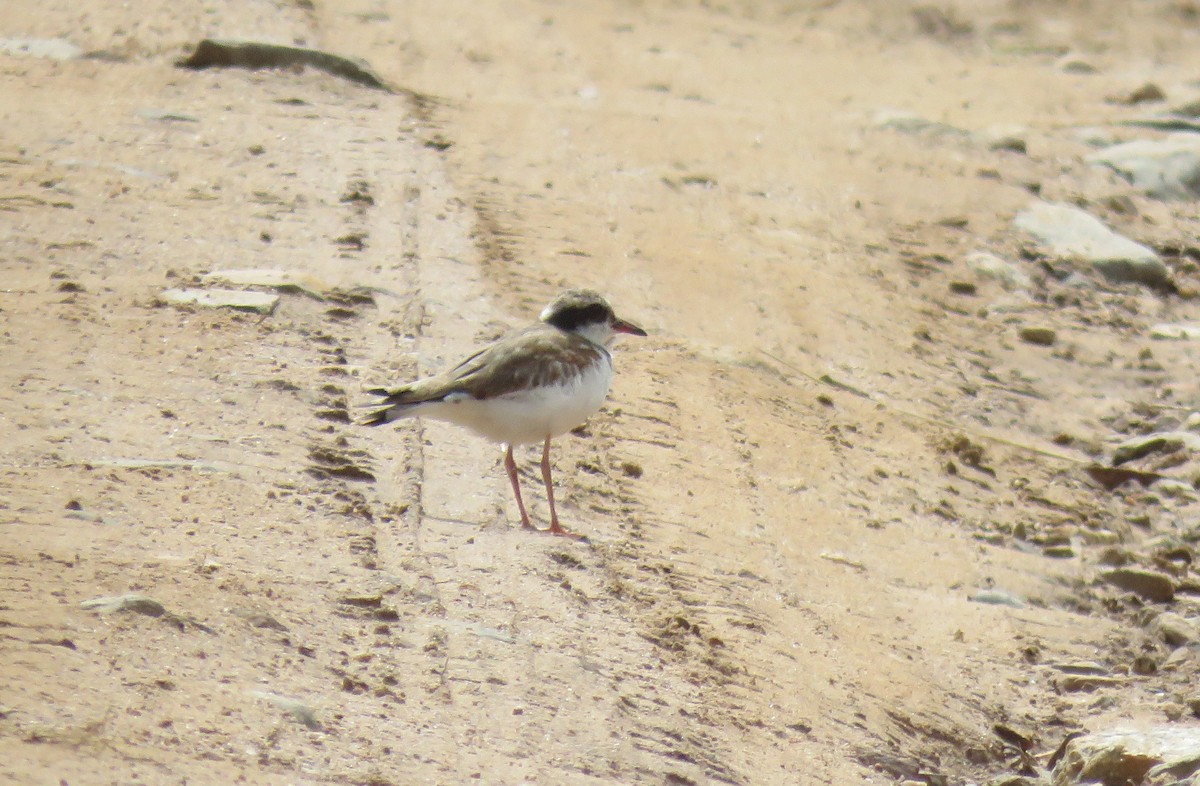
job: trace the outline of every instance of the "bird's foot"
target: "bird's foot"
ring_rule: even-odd
[[[542,531],[549,534],[586,542],[587,540],[586,536],[568,530],[562,527],[557,520],[553,520],[549,528]]]

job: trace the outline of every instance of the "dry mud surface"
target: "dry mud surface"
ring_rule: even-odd
[[[1194,724],[1196,657],[1185,635],[1162,635],[1164,610],[1188,623],[1200,613],[1190,561],[1197,519],[1195,446],[1146,449],[1127,478],[1089,471],[1130,436],[1186,429],[1197,402],[1197,340],[1154,340],[1151,326],[1199,319],[1195,201],[1159,201],[1085,160],[1096,141],[1160,137],[1163,131],[1122,124],[1198,98],[1196,6],[1180,2],[1102,2],[810,3],[460,2],[15,2],[5,3],[0,38],[69,41],[75,53],[9,44],[0,53],[0,782],[10,783],[617,784],[963,783],[1045,771],[1063,738],[1119,722]],[[363,387],[433,372],[480,343],[527,322],[564,286],[593,286],[652,335],[617,348],[618,377],[607,407],[554,450],[561,516],[588,544],[521,532],[496,447],[433,421],[366,430],[351,424]],[[1036,198],[1079,206],[1166,259],[1171,288],[1112,283],[1069,261],[1046,260],[1011,223]],[[393,90],[380,90],[317,67],[180,69],[174,66],[204,38],[264,41],[362,58]],[[208,273],[252,269],[287,270],[299,283],[278,293],[270,314],[163,303],[164,290],[220,287]],[[532,515],[546,523],[534,448],[519,456]],[[1008,262],[998,275],[968,264],[978,250]],[[1101,580],[1116,565],[1136,578]],[[1166,585],[1138,585],[1139,569]]]

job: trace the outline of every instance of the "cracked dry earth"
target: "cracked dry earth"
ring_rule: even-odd
[[[1041,767],[1065,736],[1120,720],[1170,717],[1179,724],[1196,669],[1144,629],[1148,605],[1097,581],[1105,547],[1176,569],[1178,612],[1190,612],[1188,562],[1162,540],[1195,522],[1196,500],[1126,485],[1110,492],[1084,471],[1116,440],[1158,427],[1196,404],[1196,350],[1146,338],[1149,323],[1195,319],[1194,206],[1152,202],[1083,167],[1070,126],[1116,122],[1132,111],[1103,98],[1143,79],[1185,85],[1195,50],[1183,3],[1149,2],[1115,31],[1094,22],[1123,12],[1121,3],[761,3],[349,2],[17,3],[6,6],[0,36],[70,40],[81,56],[58,60],[8,48],[0,56],[0,377],[0,780],[11,783],[680,784],[971,782]],[[554,447],[561,515],[587,544],[522,533],[494,445],[435,421],[371,430],[352,425],[362,388],[430,373],[533,316],[563,286],[594,286],[652,335],[617,347],[618,378],[606,408]],[[1176,293],[1097,283],[1067,289],[1009,227],[1032,193],[1081,204],[1171,257]],[[365,59],[396,91],[375,90],[314,69],[180,71],[172,65],[204,37],[295,43]],[[166,304],[164,290],[213,287],[210,272],[279,269],[298,277],[270,314]],[[896,107],[973,133],[1008,124],[1026,129],[1028,152],[881,128],[871,118]],[[980,247],[1017,261],[1032,290],[1015,308],[999,282],[973,279],[963,259]],[[1111,675],[1083,690],[1064,689],[1062,664],[1085,662]],[[534,449],[519,457],[534,517],[545,524]],[[1088,52],[1100,73],[1081,75],[1054,66],[1061,50]],[[1015,338],[1023,319],[1057,330],[1053,349]],[[971,599],[1024,599],[1019,607]]]

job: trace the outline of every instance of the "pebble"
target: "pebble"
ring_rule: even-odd
[[[1094,732],[1077,737],[1068,742],[1061,758],[1053,769],[1051,782],[1056,786],[1086,783],[1142,783],[1148,780],[1156,783],[1179,782],[1200,771],[1200,727],[1175,724],[1116,727],[1106,731]]]
[[[1064,692],[1077,692],[1092,691],[1100,688],[1120,685],[1124,682],[1117,677],[1085,675],[1065,675],[1056,679],[1055,683],[1058,689]]]
[[[991,605],[1002,605],[1017,608],[1022,608],[1026,605],[1020,598],[1010,593],[1000,590],[980,590],[969,597],[969,601]]]
[[[207,308],[229,308],[265,314],[272,314],[279,301],[279,295],[259,292],[217,289],[208,290],[192,289],[168,289],[159,296],[163,302],[170,305],[194,305]]]
[[[1072,661],[1052,664],[1053,668],[1066,674],[1079,675],[1102,676],[1108,675],[1109,671],[1105,666],[1093,661]]]
[[[1108,96],[1106,100],[1111,103],[1129,105],[1144,103],[1165,101],[1166,93],[1156,84],[1151,82],[1147,82],[1127,93]]]
[[[876,112],[874,119],[875,125],[880,128],[921,136],[966,138],[971,135],[966,131],[945,123],[929,120],[912,113],[900,110],[885,109]]]
[[[1161,323],[1152,326],[1149,331],[1150,338],[1164,340],[1195,340],[1200,339],[1200,323],[1179,323],[1173,324]]]
[[[1015,227],[1033,237],[1043,253],[1053,257],[1087,262],[1109,281],[1116,283],[1131,282],[1164,287],[1170,284],[1170,274],[1167,267],[1154,251],[1115,232],[1098,219],[1082,210],[1068,205],[1038,201],[1018,213],[1014,221]]]
[[[319,300],[324,300],[324,294],[330,290],[330,286],[313,275],[304,272],[274,269],[241,269],[233,270],[214,271],[201,277],[205,284],[215,283],[239,287],[250,286],[260,286],[273,288],[285,291],[297,291]]]
[[[1196,641],[1198,637],[1197,627],[1190,621],[1181,615],[1171,612],[1163,612],[1154,619],[1150,627],[1158,635],[1169,645],[1173,647],[1180,647]]]
[[[1097,67],[1077,54],[1067,53],[1058,59],[1055,65],[1057,69],[1065,73],[1076,74],[1093,74],[1098,71]]]
[[[1118,568],[1101,573],[1101,577],[1105,582],[1121,589],[1134,593],[1144,600],[1151,602],[1168,602],[1174,599],[1175,585],[1170,576],[1157,571],[1134,568]]]
[[[1164,431],[1133,437],[1119,444],[1114,450],[1111,464],[1115,466],[1147,456],[1154,453],[1173,453],[1185,449],[1193,451],[1200,451],[1200,435],[1190,431]]]
[[[132,611],[154,617],[159,617],[166,613],[165,607],[159,602],[147,596],[135,593],[122,595],[102,597],[92,599],[81,602],[80,606],[87,610],[94,610],[103,613],[110,613],[122,611]]]
[[[55,60],[69,60],[79,58],[82,54],[82,50],[70,42],[64,39],[6,38],[0,40],[0,53],[11,56],[21,56],[43,58]]]
[[[1087,155],[1087,162],[1108,167],[1148,196],[1162,200],[1193,200],[1200,196],[1200,138],[1194,133],[1172,134],[1164,139],[1139,139],[1111,146]]]
[[[1030,290],[1033,285],[1032,279],[1015,265],[992,253],[985,251],[975,251],[966,256],[965,263],[979,278],[993,279],[1008,291],[1023,290]]]
[[[1038,326],[1027,326],[1020,329],[1018,335],[1025,342],[1041,346],[1052,346],[1056,340],[1056,332],[1050,328]]]
[[[1195,488],[1188,482],[1170,478],[1164,478],[1156,482],[1153,489],[1163,496],[1172,499],[1193,500],[1197,499]]]
[[[291,716],[310,730],[319,731],[324,729],[316,716],[316,712],[312,707],[297,699],[266,691],[252,691],[251,696],[268,701]]]
[[[1184,444],[1182,439],[1175,437],[1170,433],[1162,432],[1138,436],[1125,440],[1114,449],[1111,464],[1115,466],[1159,452],[1174,452],[1180,450]]]

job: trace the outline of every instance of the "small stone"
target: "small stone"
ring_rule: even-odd
[[[1144,600],[1151,602],[1168,602],[1174,599],[1175,583],[1167,574],[1156,571],[1136,568],[1119,568],[1103,572],[1100,576],[1105,582],[1121,589],[1134,593]]]
[[[1072,661],[1051,664],[1054,669],[1066,674],[1080,675],[1103,676],[1108,675],[1109,671],[1106,667],[1093,661]]]
[[[42,58],[56,60],[69,60],[78,58],[83,54],[81,49],[64,39],[9,38],[0,39],[0,54],[11,56],[20,56]]]
[[[202,276],[202,281],[206,284],[219,284],[239,287],[250,286],[259,286],[272,288],[287,292],[298,292],[318,300],[324,300],[324,295],[332,288],[326,283],[307,272],[275,269],[239,269],[215,271]]]
[[[1163,478],[1154,484],[1154,490],[1163,496],[1172,499],[1193,500],[1197,499],[1196,490],[1191,484],[1180,480],[1169,478]]]
[[[1120,542],[1120,534],[1107,530],[1082,530],[1081,537],[1085,543],[1089,545],[1108,546],[1114,546]]]
[[[272,616],[263,612],[248,612],[241,615],[249,625],[256,628],[265,629],[269,629],[284,632],[288,631],[287,626],[280,622]]]
[[[1157,453],[1170,454],[1186,449],[1192,451],[1200,451],[1200,436],[1190,431],[1164,431],[1133,437],[1119,444],[1113,451],[1112,465],[1116,466]]]
[[[1115,232],[1098,219],[1080,209],[1067,205],[1038,201],[1018,213],[1014,220],[1014,226],[1034,239],[1042,253],[1054,258],[1088,263],[1111,283],[1136,283],[1165,288],[1171,285],[1170,271],[1154,251]]]
[[[626,476],[634,479],[638,479],[642,477],[644,471],[640,464],[630,461],[624,461],[621,465],[621,471]]]
[[[1057,69],[1065,73],[1085,75],[1097,73],[1098,69],[1094,65],[1076,54],[1068,53],[1059,58],[1056,64]]]
[[[976,251],[967,255],[965,262],[969,269],[981,278],[993,279],[1000,283],[1008,291],[1031,289],[1033,284],[1031,278],[1013,264],[992,253],[984,251]]]
[[[990,605],[1002,605],[1017,608],[1022,608],[1026,605],[1020,598],[1010,593],[1000,590],[980,590],[969,597],[969,601]]]
[[[1069,559],[1076,556],[1074,549],[1068,545],[1056,545],[1044,547],[1042,552],[1044,556],[1051,558],[1062,559]]]
[[[169,110],[150,108],[136,109],[136,114],[143,119],[161,121],[184,122],[199,122],[199,118],[195,116]]]
[[[1164,340],[1200,340],[1200,323],[1181,323],[1171,324],[1161,323],[1152,326],[1149,331],[1150,338]]]
[[[977,294],[977,286],[973,282],[953,281],[949,285],[950,292],[958,295],[973,296]]]
[[[1116,784],[1153,782],[1158,783],[1175,783],[1194,774],[1200,767],[1200,731],[1197,727],[1178,724],[1147,725],[1143,723],[1086,734],[1069,741],[1051,775],[1051,782],[1056,786],[1090,783]]]
[[[1195,625],[1190,621],[1182,616],[1173,612],[1163,612],[1154,619],[1150,628],[1169,645],[1173,647],[1180,647],[1196,641],[1200,636]]]
[[[279,296],[274,294],[258,292],[214,289],[210,290],[184,289],[169,289],[160,294],[160,300],[169,305],[193,305],[208,308],[228,308],[265,314],[272,314],[279,301]]]
[[[1108,167],[1148,196],[1158,199],[1180,201],[1200,198],[1200,140],[1195,133],[1173,134],[1164,139],[1140,139],[1111,146],[1087,155],[1087,162]]]
[[[968,132],[948,124],[929,120],[909,112],[886,109],[876,113],[874,120],[877,127],[909,134],[943,138],[948,137],[965,139],[971,136]]]
[[[253,691],[251,695],[268,701],[291,716],[298,722],[302,724],[307,728],[314,731],[321,731],[323,728],[316,716],[316,712],[312,707],[297,699],[266,691]]]
[[[1025,342],[1041,346],[1052,346],[1056,340],[1056,332],[1051,328],[1036,326],[1027,326],[1020,329],[1018,335]]]
[[[1114,677],[1079,675],[1065,675],[1054,680],[1058,689],[1064,692],[1089,692],[1100,688],[1116,686],[1123,684],[1122,680]]]
[[[153,617],[159,617],[166,613],[165,607],[159,602],[145,595],[133,593],[124,595],[103,597],[88,600],[81,602],[80,606],[87,610],[94,610],[103,613],[110,613],[124,611],[132,611]]]
[[[1025,139],[1019,136],[1009,135],[1002,135],[989,140],[988,145],[989,150],[996,151],[1004,151],[1025,154],[1027,153],[1027,143]]]
[[[1166,96],[1162,89],[1157,85],[1151,82],[1147,82],[1127,93],[1109,96],[1105,99],[1110,103],[1128,105],[1134,105],[1142,103],[1164,101]]]

